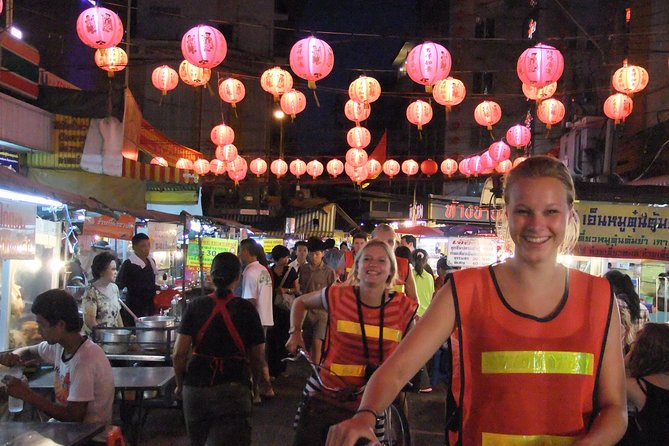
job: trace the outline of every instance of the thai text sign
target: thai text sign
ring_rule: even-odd
[[[480,237],[450,237],[448,243],[447,265],[455,267],[477,267],[489,265],[497,261],[497,243],[496,238]]]
[[[35,246],[36,222],[36,206],[32,204],[19,203],[0,200],[0,258],[5,259],[34,259],[36,251]]]
[[[170,223],[148,222],[148,232],[151,242],[152,250],[157,251],[171,251],[177,249],[177,244],[178,234],[183,231],[181,230],[182,226]]]
[[[575,250],[575,254],[586,256],[621,258],[654,259],[658,260],[669,261],[669,208],[643,204],[615,204],[599,202],[576,202],[575,207],[579,216],[581,228],[578,243]]]
[[[89,235],[96,235],[102,237],[106,237],[124,240],[131,240],[135,232],[135,217],[127,214],[122,214],[117,219],[107,216],[91,217],[87,217],[84,224],[83,233]]]
[[[479,222],[484,223],[495,222],[504,209],[497,209],[489,207],[481,206],[477,204],[456,202],[446,203],[430,201],[428,209],[428,220],[444,220],[468,222]]]
[[[202,268],[204,272],[209,272],[213,259],[218,253],[227,252],[237,254],[238,241],[234,239],[202,238],[201,240],[202,252]],[[200,255],[199,244],[196,238],[189,240],[187,255],[187,267],[192,268],[200,268]]]

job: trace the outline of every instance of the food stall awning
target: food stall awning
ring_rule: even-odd
[[[420,225],[417,226],[405,227],[401,227],[395,231],[398,234],[402,234],[418,236],[423,237],[442,237],[445,235],[441,229]]]

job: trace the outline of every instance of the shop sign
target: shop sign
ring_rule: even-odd
[[[650,259],[669,261],[669,208],[643,204],[619,204],[592,202],[576,202],[575,208],[579,215],[581,230],[575,251],[576,255],[600,257]]]
[[[15,202],[11,202],[0,200],[0,259],[34,259],[36,251],[35,247],[36,227],[36,205]]]
[[[266,253],[270,253],[273,248],[277,245],[284,245],[284,240],[279,238],[263,238],[265,239],[261,239],[255,240],[262,245],[265,252]]]
[[[0,166],[9,168],[15,172],[18,172],[19,168],[19,164],[18,155],[14,153],[5,151],[0,151]]]
[[[479,205],[479,204],[456,202],[446,203],[430,201],[428,209],[428,220],[444,220],[474,223],[472,222],[485,223],[496,222],[504,210]]]
[[[489,265],[497,261],[497,242],[495,238],[487,237],[450,237],[448,243],[447,265],[454,267],[477,267]]]
[[[181,226],[168,223],[148,222],[147,226],[153,252],[154,251],[172,251],[177,249],[177,241]]]
[[[206,237],[201,239],[202,253],[202,264],[204,272],[209,272],[213,259],[218,253],[227,252],[237,254],[238,240],[232,239],[223,239]],[[187,255],[187,267],[192,268],[200,268],[200,255],[199,244],[196,238],[189,240]]]
[[[87,217],[83,226],[83,233],[87,235],[96,235],[100,237],[105,237],[124,240],[131,240],[135,232],[135,217],[127,214],[123,214],[116,219],[108,216],[91,217]]]

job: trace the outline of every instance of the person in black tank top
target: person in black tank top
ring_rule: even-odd
[[[620,445],[650,446],[661,445],[666,445],[669,440],[669,324],[647,323],[639,333],[629,355],[628,361],[630,376],[627,381],[627,392],[629,404],[635,415],[630,417],[627,433]]]

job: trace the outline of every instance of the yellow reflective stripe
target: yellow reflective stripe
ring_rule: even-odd
[[[351,272],[353,268],[352,267],[348,267],[344,270],[348,273],[349,273]]]
[[[574,437],[546,435],[517,435],[501,434],[482,432],[482,446],[567,446],[572,444],[576,441]]]
[[[544,351],[498,351],[496,352],[483,352],[481,368],[483,374],[512,373],[562,374],[593,375],[594,361],[594,355],[590,353],[578,352]]]
[[[339,332],[351,334],[361,335],[361,328],[358,322],[338,320],[337,323],[337,331]],[[384,341],[389,340],[389,341],[400,342],[402,338],[402,331],[392,328],[384,327],[383,332],[383,337]],[[365,332],[368,337],[378,339],[379,337],[379,326],[373,325],[365,324]]]
[[[405,285],[403,284],[396,284],[393,286],[393,290],[396,292],[400,292],[404,293],[405,287]]]
[[[365,365],[358,365],[342,364],[332,363],[329,368],[330,373],[336,376],[343,377],[347,376],[352,377],[364,377],[365,373]]]

